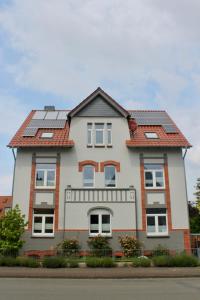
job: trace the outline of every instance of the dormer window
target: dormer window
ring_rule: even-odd
[[[148,139],[158,139],[159,138],[157,133],[153,132],[145,132],[145,137]]]
[[[48,139],[52,139],[54,134],[51,132],[44,132],[41,134],[41,138]]]
[[[98,147],[98,146],[102,147],[109,146],[107,147],[112,147],[112,123],[87,123],[87,146],[93,147],[92,146]]]

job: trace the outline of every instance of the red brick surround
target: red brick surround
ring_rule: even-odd
[[[79,172],[82,172],[83,171],[83,167],[86,165],[90,165],[94,166],[95,170],[95,172],[98,172],[99,170],[99,163],[92,160],[86,160],[79,162],[78,167]]]
[[[108,160],[108,161],[101,162],[100,165],[100,172],[104,172],[104,167],[110,165],[115,166],[116,167],[116,171],[119,172],[120,172],[120,163],[112,160]]]

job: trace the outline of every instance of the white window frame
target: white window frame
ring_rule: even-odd
[[[144,183],[145,189],[165,189],[165,177],[164,166],[163,166],[159,169],[145,169],[144,172]],[[156,186],[156,172],[162,172],[163,176],[163,186],[161,187]],[[151,172],[152,173],[153,181],[153,185],[152,187],[146,186],[146,174],[147,172]]]
[[[88,122],[87,125],[87,146],[92,146],[93,144],[93,123]],[[89,138],[88,140],[89,133],[91,136],[91,143],[88,143]],[[89,125],[91,125],[91,128],[89,128]]]
[[[94,188],[95,188],[95,175],[96,171],[95,173],[95,167],[92,165],[91,165],[87,164],[89,165],[84,165],[83,167],[82,176],[83,188],[87,189]],[[89,167],[93,167],[93,186],[84,186],[84,168],[89,166]]]
[[[35,188],[38,189],[55,189],[56,185],[56,167],[51,169],[47,169],[38,167],[36,166],[35,182]],[[48,171],[54,171],[55,174],[54,185],[50,186],[47,185],[47,175]],[[37,185],[37,172],[40,171],[44,172],[44,184],[43,186]]]
[[[44,132],[41,134],[41,138],[44,139],[52,139],[54,135],[54,133],[52,132]]]
[[[166,213],[161,214],[161,213],[157,214],[146,214],[146,226],[147,236],[168,236],[168,217]],[[166,217],[166,232],[159,232],[158,219],[161,215],[162,216]],[[148,232],[147,218],[149,217],[154,217],[155,219],[155,232]]]
[[[98,123],[94,123],[94,129],[95,135],[94,133],[95,142],[94,144],[96,147],[101,146],[105,146],[105,123],[101,123],[102,122]],[[96,140],[96,135],[97,137],[96,132],[99,131],[103,132],[103,143],[97,143]],[[103,128],[101,129],[96,129],[96,125],[103,125]]]
[[[95,211],[91,211],[91,213],[89,215],[89,236],[92,237],[98,236],[98,235],[107,237],[111,237],[112,235],[112,220],[111,216],[112,217],[111,213],[107,210],[106,209],[102,209],[102,210],[98,212],[94,210]],[[98,233],[93,233],[90,231],[91,227],[91,224],[90,219],[91,215],[98,215],[99,222],[98,226],[99,228]],[[110,217],[110,232],[108,233],[103,233],[102,230],[102,215],[109,215]]]
[[[159,137],[157,133],[155,132],[146,132],[144,133],[146,138],[149,139],[159,139]]]
[[[55,219],[54,214],[37,214],[33,213],[33,219],[32,232],[32,236],[43,237],[53,237],[54,235],[54,227]],[[34,217],[42,217],[42,232],[40,233],[35,233],[34,230]],[[45,233],[45,223],[46,217],[53,217],[53,233]]]
[[[112,146],[112,123],[108,123],[106,124],[106,128],[107,142],[107,146]],[[109,144],[108,139],[108,134],[110,132],[111,141]],[[108,125],[111,125],[111,128],[108,129]]]
[[[117,175],[116,166],[112,165],[108,165],[104,166],[104,184],[105,188],[110,189],[115,189],[117,186]],[[115,170],[115,186],[106,186],[106,175],[105,171],[106,167],[113,167]]]

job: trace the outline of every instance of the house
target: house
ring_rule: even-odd
[[[160,244],[164,245],[172,250],[190,250],[190,239],[187,204],[186,182],[184,164],[184,159],[187,149],[192,147],[176,125],[165,111],[150,111],[126,110],[100,88],[98,88],[71,111],[65,110],[57,110],[52,106],[44,107],[44,110],[32,110],[29,115],[8,145],[12,149],[17,148],[16,154],[13,193],[13,205],[19,204],[28,221],[28,226],[24,237],[26,241],[23,251],[50,251],[65,238],[78,238],[83,250],[88,248],[87,242],[88,238],[101,234],[109,238],[114,251],[120,251],[120,246],[118,240],[119,236],[126,235],[136,236],[143,244],[145,249],[150,250]]]
[[[12,196],[0,196],[0,217],[10,209],[12,208]]]

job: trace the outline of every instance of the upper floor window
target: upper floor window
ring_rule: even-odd
[[[146,138],[151,139],[158,139],[159,138],[157,134],[158,133],[152,132],[145,132],[145,134]]]
[[[152,213],[147,213],[146,217],[147,219],[147,235],[151,235],[153,236],[158,235],[162,236],[163,235],[167,235],[168,233],[167,219],[167,215],[166,212],[160,213],[161,212],[155,213],[156,212]]]
[[[166,187],[165,186],[164,177],[164,172],[163,165],[161,164],[145,164],[144,168],[145,176],[145,187],[148,188],[153,188],[157,189]]]
[[[83,186],[86,187],[93,187],[94,185],[94,166],[90,165],[85,165],[83,169]]]
[[[36,188],[54,188],[56,183],[56,164],[37,164],[36,167],[36,183],[35,181]]]
[[[105,186],[108,187],[115,187],[116,185],[116,170],[115,166],[110,165],[109,167],[109,165],[104,167],[105,181]]]
[[[87,126],[87,145],[90,146],[111,146],[112,144],[112,124],[110,123],[88,123]]]

